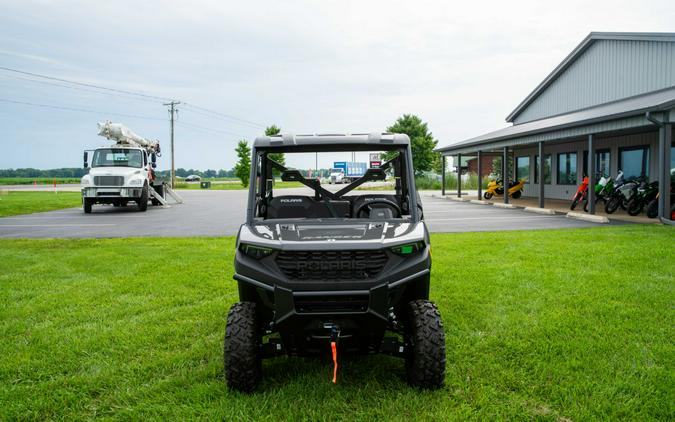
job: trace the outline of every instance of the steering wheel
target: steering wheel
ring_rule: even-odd
[[[365,202],[358,206],[354,211],[354,215],[358,218],[365,218],[369,217],[371,212],[373,208],[372,205],[377,204],[382,204],[387,206],[392,209],[395,213],[394,218],[401,218],[402,212],[400,206],[393,202],[387,199],[381,198],[377,198],[372,200]],[[367,210],[368,214],[367,216],[361,217],[361,213]]]

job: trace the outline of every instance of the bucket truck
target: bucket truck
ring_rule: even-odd
[[[89,173],[81,178],[81,188],[84,213],[91,213],[93,204],[111,204],[117,207],[124,207],[130,202],[136,202],[140,211],[146,211],[149,201],[154,205],[166,205],[165,194],[171,195],[178,203],[182,201],[169,187],[155,179],[156,158],[161,154],[160,145],[158,141],[145,138],[138,135],[122,124],[107,121],[98,125],[99,131],[98,135],[114,142],[111,146],[98,148],[93,151],[89,150],[84,152],[84,168],[90,168]],[[93,153],[90,166],[88,160],[90,151]]]

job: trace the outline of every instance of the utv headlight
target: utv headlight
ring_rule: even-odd
[[[392,252],[398,255],[410,255],[418,252],[424,249],[425,244],[421,241],[408,244],[399,245],[391,248]]]
[[[133,179],[129,181],[129,185],[139,185],[139,186],[143,183],[143,179]]]
[[[241,244],[240,249],[243,253],[250,257],[258,260],[267,257],[273,253],[273,249],[264,247],[257,246],[246,244]]]

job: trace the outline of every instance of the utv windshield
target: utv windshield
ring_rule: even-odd
[[[143,160],[142,151],[131,149],[99,149],[95,150],[92,163],[92,167],[130,167],[141,168],[143,164]]]
[[[278,156],[273,149],[256,151],[254,164],[255,178],[254,195],[250,198],[256,202],[252,211],[254,220],[332,220],[336,219],[399,220],[411,220],[413,203],[411,196],[414,192],[410,187],[408,148],[398,147],[387,150],[348,152],[339,151],[303,152],[286,151],[284,155],[285,165],[267,156]],[[342,173],[341,180],[335,178],[334,173]],[[371,159],[376,156],[380,158],[371,164]]]

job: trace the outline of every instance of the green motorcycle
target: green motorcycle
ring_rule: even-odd
[[[595,186],[595,202],[596,204],[601,201],[606,203],[610,195],[614,190],[614,183],[610,177],[606,177],[601,174],[597,174],[600,178],[598,182]],[[589,201],[587,195],[584,205],[584,211],[587,212],[589,211]]]
[[[657,197],[659,189],[658,188],[658,180],[650,183],[646,181],[642,181],[636,191],[636,194],[628,201],[627,210],[628,214],[635,217],[641,213],[646,205]]]

